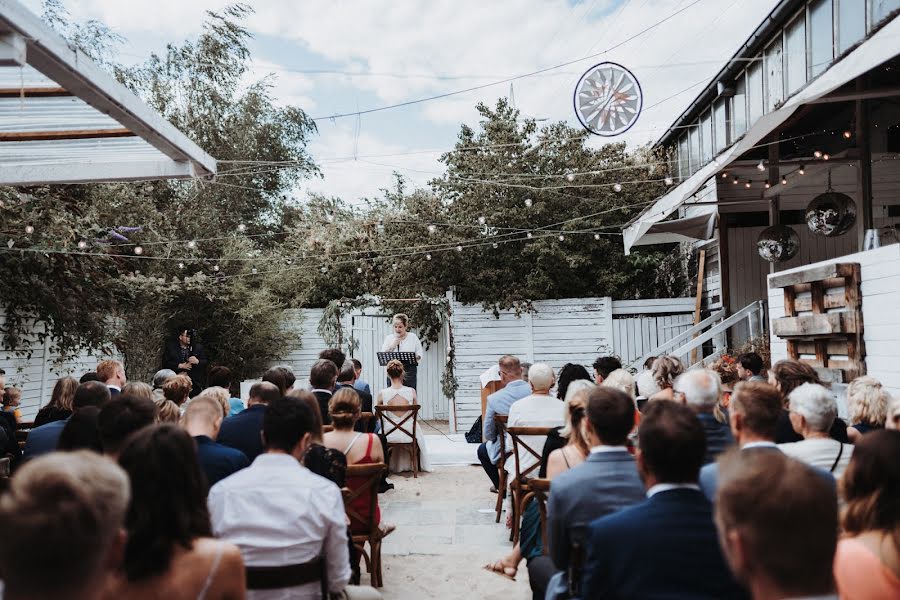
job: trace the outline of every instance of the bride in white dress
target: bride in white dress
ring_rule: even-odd
[[[417,404],[416,389],[403,385],[404,373],[404,367],[400,361],[392,360],[387,364],[387,374],[391,381],[391,386],[380,391],[376,398],[376,404],[382,404],[391,406]],[[391,452],[390,467],[392,472],[413,471],[409,453],[402,451]],[[418,442],[420,470],[427,472],[432,470],[429,460],[424,435],[421,428],[417,422],[415,435]],[[409,443],[412,436],[398,428],[387,435],[387,442]],[[394,412],[389,414],[394,422],[399,423],[411,413]],[[402,424],[403,428],[412,433],[412,418]],[[385,418],[387,428],[391,427]]]

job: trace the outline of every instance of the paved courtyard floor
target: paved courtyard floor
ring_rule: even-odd
[[[383,543],[383,593],[385,599],[400,600],[430,598],[478,598],[503,600],[531,598],[523,561],[516,583],[483,570],[482,566],[505,555],[511,548],[504,522],[495,523],[494,503],[497,497],[489,491],[490,483],[479,466],[438,466],[434,472],[420,474],[415,480],[411,473],[393,474],[390,478],[396,488],[379,497],[383,521],[396,524],[397,528]],[[368,583],[368,576],[363,572],[363,583]]]

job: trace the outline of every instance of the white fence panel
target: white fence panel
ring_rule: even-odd
[[[618,355],[624,365],[633,363],[661,344],[681,334],[692,326],[695,298],[672,298],[666,299],[628,300],[612,302],[613,325],[613,343],[614,353]]]

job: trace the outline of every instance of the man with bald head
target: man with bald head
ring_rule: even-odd
[[[219,443],[241,451],[251,462],[264,451],[261,435],[263,418],[268,405],[281,397],[280,389],[274,384],[267,382],[258,382],[251,387],[246,410],[225,419],[222,423],[218,439]]]

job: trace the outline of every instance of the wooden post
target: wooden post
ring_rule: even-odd
[[[860,204],[861,220],[861,227],[859,231],[859,251],[864,250],[865,231],[874,228],[872,190],[872,171],[871,148],[869,133],[869,113],[867,100],[856,100],[856,141],[859,152],[858,187],[858,200]],[[858,93],[865,91],[865,77],[859,77],[856,83]]]
[[[696,298],[695,304],[693,325],[697,325],[701,319],[702,297],[704,284],[705,266],[705,262],[706,252],[704,248],[699,251],[698,264],[698,272]],[[695,364],[697,360],[698,349],[694,348],[691,352],[691,356],[690,361],[691,365]]]

